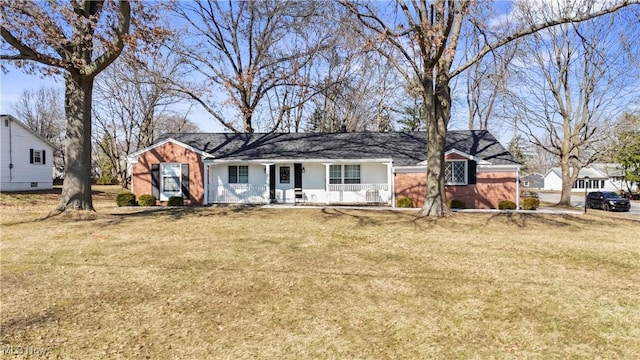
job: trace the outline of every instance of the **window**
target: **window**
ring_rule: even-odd
[[[31,164],[35,164],[42,165],[46,164],[46,151],[44,150],[40,150],[30,149],[29,158],[30,165]]]
[[[360,184],[361,182],[360,165],[330,165],[329,172],[329,184]]]
[[[280,181],[281,184],[289,184],[290,182],[290,167],[286,166],[288,167],[280,167],[279,171]]]
[[[248,183],[248,166],[229,166],[228,171],[229,179],[229,183],[244,183],[244,184]]]
[[[445,161],[445,183],[449,185],[467,185],[467,160],[462,160],[460,161]]]
[[[344,183],[347,184],[360,184],[360,165],[344,165]]]
[[[181,190],[181,164],[162,164],[161,175],[162,192],[170,192],[179,193]]]
[[[341,165],[330,165],[329,170],[329,183],[332,184],[341,184],[342,182],[342,174]]]
[[[37,150],[34,150],[33,163],[36,164],[41,164],[42,162],[42,152]]]

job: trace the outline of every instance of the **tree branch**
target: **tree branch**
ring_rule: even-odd
[[[0,54],[0,59],[5,60],[30,60],[38,62],[45,65],[61,68],[65,68],[65,62],[40,53],[23,43],[11,34],[11,32],[2,25],[0,32],[3,39],[6,41],[17,50],[19,51],[19,54]]]
[[[118,57],[124,48],[124,37],[129,33],[131,16],[131,6],[129,0],[122,0],[119,2],[118,15],[118,24],[115,30],[115,39],[110,44],[103,54],[90,64],[89,63],[83,73],[86,75],[96,75],[102,71]]]
[[[573,17],[564,17],[545,22],[541,24],[525,29],[505,37],[493,44],[486,44],[483,48],[475,57],[463,64],[449,74],[450,79],[457,76],[482,58],[491,51],[507,44],[515,40],[534,33],[547,28],[566,23],[574,23],[588,20],[614,12],[628,6],[636,4],[640,4],[640,0],[625,0],[611,7],[589,14]]]

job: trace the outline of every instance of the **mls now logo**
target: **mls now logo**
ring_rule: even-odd
[[[30,346],[3,346],[1,354],[4,355],[31,355],[42,356],[48,353],[48,348],[42,348]]]

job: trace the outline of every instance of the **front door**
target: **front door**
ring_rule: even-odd
[[[277,165],[273,164],[269,166],[269,190],[270,202],[275,202],[276,198],[276,166]]]
[[[302,191],[302,164],[298,163],[294,163],[294,202],[303,201],[304,195]]]
[[[302,164],[300,163],[294,163],[294,188],[297,189],[302,189]]]

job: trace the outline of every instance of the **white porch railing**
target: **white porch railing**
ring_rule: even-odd
[[[359,203],[388,203],[391,199],[388,184],[329,184],[328,189],[329,194],[328,195],[330,202]]]
[[[344,203],[353,204],[376,203],[389,203],[391,200],[391,195],[388,184],[330,184],[327,191],[321,190],[307,190],[311,195],[305,194],[305,197],[310,196],[307,201],[313,202],[316,201],[323,203]],[[226,185],[210,186],[209,201],[212,203],[234,203],[257,204],[263,204],[268,202],[269,194],[268,185],[238,184],[230,184]],[[302,192],[305,193],[304,187]]]
[[[212,196],[209,198],[215,203],[238,203],[261,204],[266,203],[266,196],[269,188],[265,185],[239,184],[230,184],[228,185],[220,185],[212,187]]]

